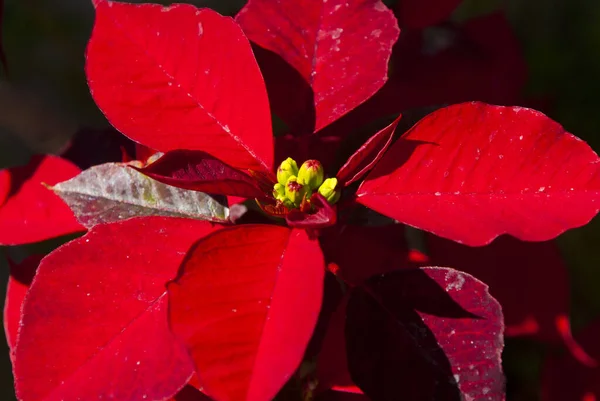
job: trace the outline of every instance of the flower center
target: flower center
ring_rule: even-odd
[[[310,211],[312,207],[310,203],[312,196],[318,193],[326,199],[328,203],[332,204],[336,203],[339,199],[341,192],[337,187],[338,182],[336,178],[329,178],[325,179],[323,166],[318,160],[307,160],[299,168],[295,160],[291,158],[287,158],[279,166],[277,170],[277,182],[273,188],[273,196],[277,202],[277,206],[281,208],[283,206],[286,210],[299,209],[302,211]]]

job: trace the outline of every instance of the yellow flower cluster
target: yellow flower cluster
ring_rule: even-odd
[[[324,170],[322,164],[316,160],[306,160],[299,169],[296,161],[291,158],[287,158],[280,165],[277,170],[277,183],[274,185],[273,194],[276,200],[280,201],[289,208],[298,208],[304,199],[309,200],[315,190],[322,195],[331,204],[337,203],[342,192],[336,188],[338,183],[336,178],[330,178],[324,179]]]

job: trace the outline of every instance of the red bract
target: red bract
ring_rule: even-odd
[[[277,54],[300,75],[301,79],[289,79],[289,75],[282,75],[282,67],[266,75],[267,83],[271,83],[270,99],[275,113],[281,116],[293,128],[301,133],[317,131],[349,112],[374,94],[387,81],[387,65],[392,47],[398,37],[399,29],[391,11],[379,0],[355,0],[351,1],[327,0],[274,2],[270,0],[250,0],[236,17],[248,38],[261,47]],[[298,99],[296,94],[305,95],[305,99]],[[361,15],[361,19],[355,19],[355,15]]]
[[[389,218],[471,245],[484,245],[505,232],[527,240],[544,240],[588,221],[596,214],[600,183],[596,153],[549,118],[533,110],[471,102],[443,108],[424,118],[394,143],[397,120],[346,152],[348,161],[333,161],[349,131],[326,136],[320,131],[364,102],[384,84],[392,46],[399,33],[390,11],[379,0],[250,1],[237,18],[260,55],[274,112],[289,124],[289,133],[278,142],[303,157],[297,162],[285,154],[276,163],[265,84],[246,37],[234,20],[188,5],[136,5],[97,0],[96,22],[88,49],[86,70],[92,95],[111,123],[138,144],[165,154],[140,161],[93,166],[76,177],[53,187],[91,231],[85,236],[58,249],[44,259],[24,302],[14,368],[17,391],[22,401],[70,399],[203,399],[202,392],[218,401],[266,401],[295,390],[311,396],[314,372],[309,362],[316,356],[330,314],[345,289],[348,295],[343,315],[345,338],[333,339],[334,363],[324,388],[348,385],[376,401],[392,399],[503,399],[501,361],[503,319],[498,305],[481,282],[466,273],[446,268],[397,269],[415,266],[405,245],[385,236],[402,226],[375,230],[364,226]],[[223,196],[250,198],[230,213]],[[331,333],[321,347],[320,364],[327,364]],[[338,277],[323,286],[325,266]],[[199,219],[230,226],[215,232],[212,224]],[[312,158],[321,154],[329,165]]]
[[[200,10],[190,5],[177,4],[167,8],[157,5],[145,5],[137,6],[109,1],[100,1],[96,10],[96,22],[88,48],[86,70],[91,92],[97,104],[114,126],[132,139],[160,151],[179,149],[200,150],[210,153],[234,167],[269,171],[273,163],[272,140],[267,97],[261,75],[247,40],[240,29],[233,21],[207,9]]]
[[[391,143],[394,132],[398,124],[400,117],[391,124],[374,135],[350,157],[347,161],[340,169],[336,175],[342,186],[347,186],[361,179],[381,158]]]
[[[560,125],[538,112],[517,107],[491,106],[479,103],[469,103],[444,108],[425,117],[395,143],[357,191],[358,202],[399,221],[450,239],[473,246],[487,244],[500,234],[510,234],[524,240],[539,241],[551,239],[568,229],[586,224],[597,214],[600,191],[600,173],[597,154],[585,143],[564,130]]]
[[[186,251],[193,242],[214,230],[210,223],[189,220],[153,217],[97,226],[83,237],[58,249],[42,261],[23,305],[20,331],[17,342],[14,367],[17,394],[21,400],[97,399],[108,397],[116,399],[160,399],[171,396],[185,384],[192,373],[192,365],[182,345],[174,339],[167,326],[167,301],[165,283],[174,278]]]
[[[400,392],[406,400],[432,399],[436,400],[459,399],[461,394],[472,399],[503,400],[503,376],[499,365],[503,326],[497,317],[501,315],[500,305],[489,295],[486,286],[468,274],[445,268],[425,268],[399,271],[373,277],[365,286],[354,288],[333,317],[323,347],[318,374],[319,382],[324,387],[350,392],[363,391],[373,400],[393,399]],[[347,363],[349,372],[345,372]]]
[[[549,342],[558,342],[561,338],[561,334],[557,327],[557,322],[569,312],[569,283],[567,271],[557,246],[551,241],[538,243],[522,242],[508,236],[500,237],[487,246],[474,248],[463,245],[428,234],[426,244],[431,263],[437,265],[449,265],[474,276],[491,286],[491,294],[502,304],[507,336],[515,336],[530,335]]]
[[[321,303],[324,262],[317,242],[309,240],[304,231],[271,226],[256,225],[225,229],[201,241],[191,249],[182,267],[181,275],[169,287],[171,328],[188,345],[201,383],[206,392],[218,400],[268,400],[273,398],[299,365],[317,320]]]
[[[55,156],[37,156],[32,158],[28,165],[0,171],[0,245],[12,245],[36,242],[85,230],[76,220],[71,210],[50,190],[46,187],[71,178],[81,172],[78,168],[68,161]]]
[[[177,187],[210,193],[216,193],[224,195],[234,195],[242,197],[261,198],[265,196],[265,191],[261,189],[259,184],[250,176],[202,152],[184,151],[171,151],[147,167],[139,169],[144,174],[161,182]],[[271,190],[270,186],[267,191]]]
[[[13,358],[17,337],[21,315],[22,304],[33,279],[38,266],[42,257],[37,255],[29,257],[20,263],[16,264],[9,261],[10,265],[10,275],[6,291],[6,296],[3,313],[4,327],[7,341],[10,351],[11,360]]]

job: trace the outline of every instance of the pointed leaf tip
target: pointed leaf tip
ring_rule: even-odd
[[[369,171],[370,171],[383,156],[391,143],[394,135],[395,130],[402,116],[399,116],[395,121],[375,134],[364,143],[346,162],[340,169],[336,175],[342,186],[347,186],[359,180]]]

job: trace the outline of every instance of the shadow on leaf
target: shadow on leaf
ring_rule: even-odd
[[[293,135],[311,134],[315,130],[316,112],[314,104],[314,94],[312,89],[297,70],[276,53],[253,44],[252,48],[264,77],[272,111],[288,125]]]
[[[396,400],[401,393],[404,400],[461,400],[460,392],[449,361],[434,334],[421,318],[417,311],[441,317],[458,318],[477,318],[474,314],[465,310],[450,297],[441,286],[420,270],[406,270],[372,278],[362,287],[355,288],[349,299],[345,332],[349,368],[352,379],[372,400]]]

